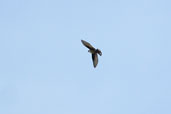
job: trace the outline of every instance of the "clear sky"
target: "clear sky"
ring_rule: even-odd
[[[1,0],[0,3],[0,114],[171,114],[171,0]],[[94,70],[92,60],[87,48],[82,45],[81,39],[88,41],[95,47],[101,49],[103,54],[99,59],[99,63]]]

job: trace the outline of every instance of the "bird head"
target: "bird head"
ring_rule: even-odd
[[[101,56],[102,56],[102,53],[100,49],[97,49],[97,53]]]

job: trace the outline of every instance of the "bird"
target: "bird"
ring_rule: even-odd
[[[96,68],[96,67],[98,63],[98,53],[101,57],[102,55],[102,53],[100,49],[96,49],[89,43],[83,40],[81,40],[82,44],[89,49],[88,52],[90,52],[92,55],[92,59],[94,68]]]

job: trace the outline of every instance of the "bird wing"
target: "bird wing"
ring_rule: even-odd
[[[83,40],[80,41],[84,44],[83,45],[92,50],[95,50],[95,48],[89,43]]]
[[[93,54],[92,53],[92,57],[94,68],[97,66],[98,62],[98,57],[97,53]]]

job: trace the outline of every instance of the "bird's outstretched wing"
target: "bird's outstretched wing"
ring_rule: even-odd
[[[98,62],[98,57],[97,53],[93,54],[92,53],[92,57],[94,68],[97,66]]]
[[[95,50],[95,48],[89,43],[83,40],[80,41],[84,44],[83,45],[92,50]]]

